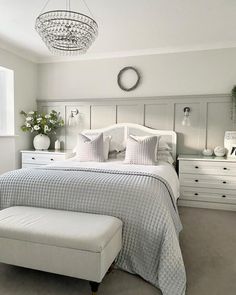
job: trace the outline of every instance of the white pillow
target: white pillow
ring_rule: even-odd
[[[104,155],[103,135],[102,132],[92,139],[82,134],[78,134],[78,140],[76,150],[76,160],[83,162],[86,161],[104,162]]]
[[[174,160],[170,152],[168,151],[158,151],[157,155],[157,159],[158,161],[162,161],[172,164],[170,165],[174,164],[175,161]]]
[[[125,159],[124,163],[128,164],[147,165],[152,165],[156,164],[156,147],[160,137],[154,136],[149,136],[141,137],[129,135],[126,146],[126,152]]]
[[[103,147],[104,159],[107,160],[108,160],[109,151],[110,147],[111,136],[105,136],[103,142]]]
[[[111,136],[103,136],[103,147],[104,159],[107,160],[108,160],[109,151],[110,147]],[[89,135],[81,133],[87,137],[92,140],[96,138],[99,134],[95,134]],[[77,149],[77,144],[76,147],[73,149],[73,153],[76,153]],[[78,143],[78,140],[77,141]]]
[[[164,142],[166,141],[161,138],[159,142],[158,149],[156,150],[161,151],[171,151],[172,150],[171,147],[167,144],[169,143]]]
[[[162,161],[167,162],[171,164],[172,164],[175,162],[171,154],[172,149],[171,148],[167,142],[159,136],[158,137],[155,154],[156,155],[155,157],[156,161]],[[136,136],[132,135],[132,137],[138,140],[141,140],[146,138],[150,136]]]

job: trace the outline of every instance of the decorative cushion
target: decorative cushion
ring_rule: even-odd
[[[156,147],[160,137],[154,136],[147,136],[141,137],[129,135],[128,139],[127,140],[126,150],[126,154],[124,163],[130,164],[147,165],[152,165],[156,164]]]
[[[109,151],[110,147],[111,138],[113,137],[109,136],[103,136],[103,147],[104,159],[107,160],[108,160]],[[92,140],[96,138],[99,134],[94,134],[88,135],[83,133],[81,133],[87,137]],[[73,149],[73,153],[76,153],[77,149],[77,144],[76,147]],[[78,140],[77,141],[78,143]]]
[[[107,160],[108,158],[109,151],[111,139],[113,137],[109,136],[104,136],[103,134],[103,147],[104,159]],[[89,135],[85,134],[81,133],[90,139],[91,140],[93,140],[98,137],[99,133],[95,134],[93,134]]]
[[[102,162],[105,160],[104,155],[104,150],[103,135],[102,133],[97,136],[96,136],[92,139],[82,134],[78,134],[78,140],[76,150],[76,158],[77,160],[82,162],[87,161]]]

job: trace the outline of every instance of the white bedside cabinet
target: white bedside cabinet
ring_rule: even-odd
[[[232,210],[236,210],[236,161],[222,157],[207,157],[192,155],[181,155],[178,157],[179,165],[180,193],[179,205],[193,207],[210,208],[215,209]]]
[[[57,161],[62,161],[69,158],[73,156],[73,154],[71,150],[58,151],[50,150],[41,151],[39,150],[23,150],[25,151],[21,151],[22,155],[22,168],[26,168],[39,167],[41,166],[50,164]]]

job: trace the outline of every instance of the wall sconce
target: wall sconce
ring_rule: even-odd
[[[69,126],[74,127],[78,125],[79,121],[79,114],[80,114],[78,109],[73,109],[75,110],[71,110],[71,112],[69,116],[68,123]]]
[[[182,125],[185,126],[189,126],[187,127],[191,126],[190,117],[189,119],[190,113],[190,107],[184,107],[183,112],[184,110],[184,117],[182,121]]]

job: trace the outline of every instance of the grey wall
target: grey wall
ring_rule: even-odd
[[[93,60],[73,61],[67,62],[40,64],[39,67],[38,99],[62,100],[101,98],[142,97],[166,95],[206,94],[229,93],[232,87],[236,82],[236,49],[229,49],[213,50],[179,53],[161,54],[155,55]],[[142,75],[142,81],[139,87],[135,90],[129,93],[122,91],[117,85],[117,75],[120,69],[129,65],[137,67]]]
[[[180,53],[176,53],[120,58],[78,61],[44,64],[40,64],[38,70],[39,77],[38,90],[38,101],[49,100],[56,103],[48,104],[42,103],[46,109],[58,108],[66,117],[70,111],[70,107],[78,107],[82,114],[83,119],[80,128],[97,128],[118,122],[133,122],[159,129],[172,129],[178,132],[178,153],[199,153],[206,145],[212,148],[218,145],[223,145],[224,131],[233,129],[230,113],[231,104],[230,97],[221,93],[229,93],[236,82],[236,49],[222,49]],[[135,66],[140,71],[142,78],[140,86],[132,92],[123,92],[117,85],[117,75],[120,69],[129,65]],[[69,148],[73,147],[75,135],[78,131],[67,127],[62,133],[61,138],[66,141],[65,147]],[[192,126],[188,128],[181,125],[184,106],[190,106]],[[63,132],[66,132],[67,137],[63,137]],[[62,103],[57,103],[61,99]]]

